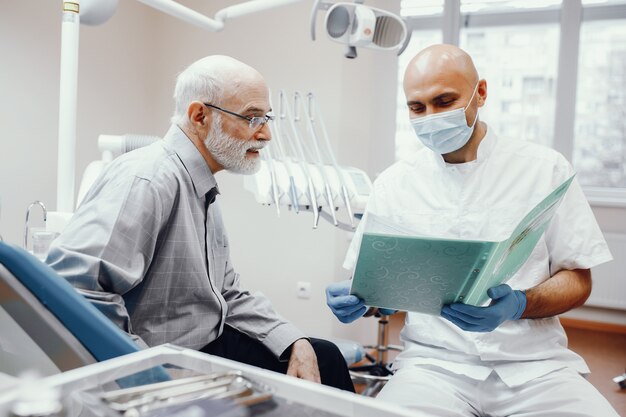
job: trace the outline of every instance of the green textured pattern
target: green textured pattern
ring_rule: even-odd
[[[471,241],[463,241],[382,235],[364,233],[352,287],[352,293],[365,300],[366,305],[435,314],[439,314],[442,305],[455,301],[464,288],[469,288],[479,275],[482,265],[488,258],[491,251],[496,244],[491,242]]]
[[[556,189],[529,212],[519,223],[509,238],[501,242],[461,240],[379,233],[364,232],[353,277],[351,293],[365,300],[365,305],[439,315],[443,305],[455,302],[480,305],[489,300],[486,290],[509,280],[527,260],[558,207],[573,178],[571,177]],[[388,225],[389,230],[401,230],[393,225]]]

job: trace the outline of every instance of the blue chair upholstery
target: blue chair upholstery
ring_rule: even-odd
[[[17,312],[23,315],[24,311],[33,312],[37,306],[30,306],[24,309],[24,304],[33,304],[37,301],[54,317],[80,344],[93,359],[90,361],[88,357],[80,354],[80,349],[73,349],[81,358],[78,365],[76,360],[70,361],[73,365],[67,365],[67,360],[59,366],[60,371],[66,371],[68,367],[85,365],[91,362],[96,362],[138,351],[138,347],[129,336],[111,322],[99,311],[79,294],[75,290],[71,285],[51,268],[24,250],[0,241],[0,266],[0,284],[3,288],[0,292],[0,305],[10,313]],[[19,324],[23,327],[33,326],[48,313],[43,311],[44,315],[31,313],[31,317],[21,318]],[[41,335],[29,334],[39,344],[37,338],[47,339]],[[40,346],[46,353],[55,346]],[[55,333],[45,329],[41,332]],[[55,343],[51,340],[47,340],[50,345]]]

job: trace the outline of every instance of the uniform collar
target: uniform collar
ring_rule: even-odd
[[[183,164],[189,175],[193,184],[196,194],[198,198],[204,198],[207,193],[213,189],[219,194],[219,190],[217,183],[213,174],[210,170],[207,163],[189,137],[183,132],[181,128],[175,125],[171,125],[164,138],[164,144],[167,149],[175,153],[179,158]]]
[[[493,129],[491,129],[486,124],[486,130],[487,128],[486,134],[482,141],[480,142],[477,153],[477,162],[480,163],[488,159],[492,152],[495,147],[497,140],[495,133],[493,133]]]
[[[477,152],[477,159],[473,161],[467,162],[466,164],[479,164],[483,162],[488,159],[492,152],[495,146],[497,138],[488,125],[485,135],[479,144]],[[461,165],[465,165],[463,164],[449,164],[445,162],[442,155],[437,154],[429,150],[438,166],[444,167],[452,167]]]

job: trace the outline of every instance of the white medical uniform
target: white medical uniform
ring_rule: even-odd
[[[386,170],[377,178],[363,219],[350,246],[344,265],[348,269],[353,269],[368,212],[384,217],[418,234],[439,237],[499,241],[506,239],[525,214],[574,173],[572,167],[562,155],[549,148],[526,142],[499,139],[489,128],[479,147],[476,161],[460,164],[447,164],[440,156],[425,147],[407,160],[398,162]],[[523,410],[522,391],[546,380],[546,375],[564,374],[568,376],[554,382],[568,384],[568,390],[556,389],[550,395],[547,415],[556,416],[560,406],[569,402],[572,396],[584,392],[594,416],[616,415],[606,400],[577,373],[588,373],[589,369],[582,358],[568,349],[566,335],[557,317],[506,321],[492,332],[484,333],[467,332],[441,317],[409,312],[401,336],[405,349],[397,358],[394,366],[400,369],[380,394],[381,398],[419,408],[440,402],[440,408],[426,408],[431,415],[465,415],[454,402],[460,396],[434,395],[445,391],[442,378],[459,377],[458,387],[494,389],[493,383],[517,393],[512,397]],[[562,269],[587,269],[612,259],[610,252],[578,182],[574,179],[557,212],[526,263],[508,283],[514,289],[527,289],[538,285]],[[501,415],[495,409],[481,410],[479,404],[474,406],[478,415]],[[537,392],[531,390],[527,401],[538,401]],[[578,390],[573,387],[572,376],[584,387]],[[477,393],[462,394],[470,399],[479,397]],[[604,414],[598,414],[597,410],[609,410]],[[505,415],[516,413],[508,409]]]

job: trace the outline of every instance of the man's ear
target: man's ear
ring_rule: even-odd
[[[208,109],[205,105],[198,101],[194,101],[188,106],[187,113],[190,123],[196,131],[205,131],[211,127],[212,118],[209,113]]]
[[[487,98],[487,83],[485,79],[480,79],[478,85],[477,89],[478,101],[478,107],[482,107],[485,103]]]

